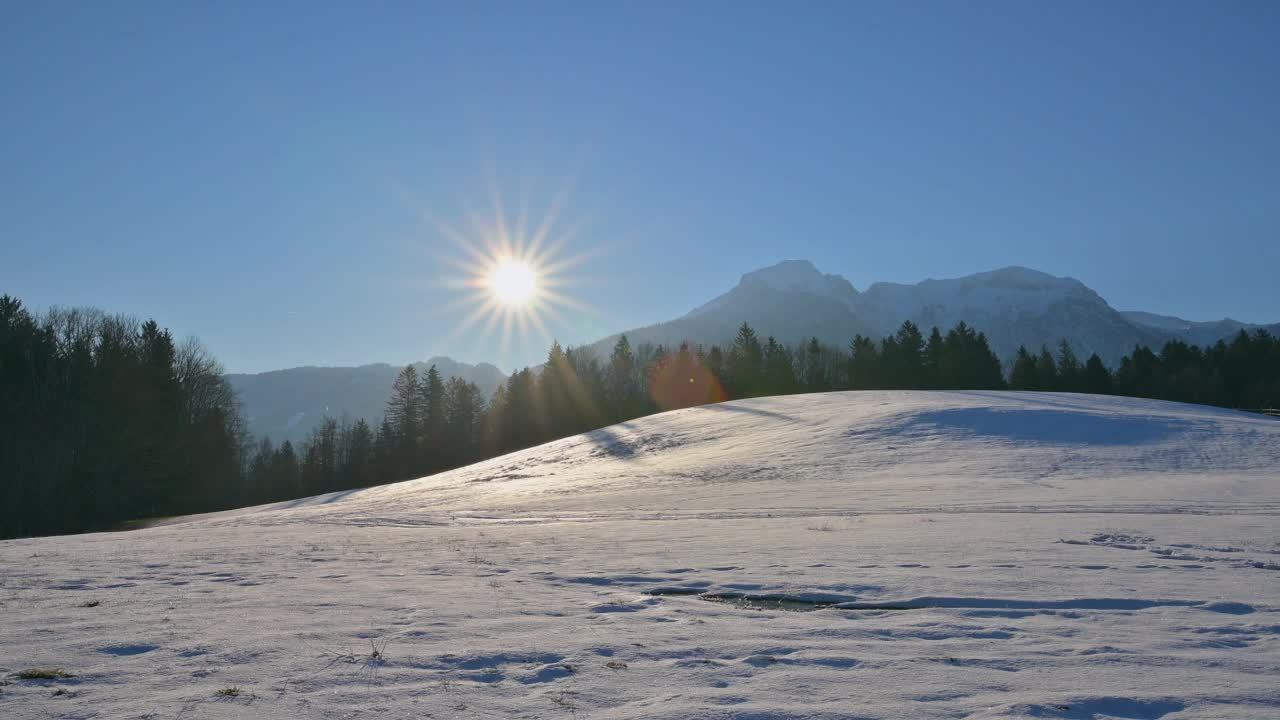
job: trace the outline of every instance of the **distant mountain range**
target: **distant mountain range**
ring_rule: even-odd
[[[372,424],[379,422],[396,376],[404,367],[381,363],[352,367],[301,367],[254,374],[228,374],[227,378],[240,397],[251,434],[256,438],[266,434],[277,443],[287,439],[297,442],[308,434],[326,414],[334,418],[365,419]],[[486,397],[507,378],[497,367],[487,363],[472,365],[458,362],[446,357],[435,357],[415,365],[422,374],[434,363],[444,380],[455,376],[476,384]]]
[[[1244,323],[1228,318],[1216,321],[1200,322],[1188,321],[1180,318],[1137,311],[1126,311],[1121,314],[1135,324],[1154,329],[1173,338],[1180,339],[1188,343],[1202,346],[1211,345],[1221,339],[1236,335],[1241,329],[1251,332],[1263,328],[1273,335],[1280,334],[1280,323],[1265,324],[1256,324]]]
[[[1245,330],[1263,328],[1280,335],[1280,324],[1256,325],[1230,320],[1196,322],[1143,312],[1116,310],[1082,282],[1021,267],[1010,267],[953,279],[925,280],[917,284],[877,283],[860,292],[843,276],[822,273],[808,260],[790,260],[744,274],[737,286],[679,318],[667,322],[625,331],[633,346],[646,343],[674,346],[683,341],[726,344],[745,320],[763,337],[771,335],[788,346],[814,337],[843,348],[857,332],[878,339],[896,331],[903,321],[910,320],[927,333],[933,325],[945,331],[962,320],[986,334],[996,354],[1008,363],[1020,345],[1036,350],[1067,338],[1082,360],[1095,351],[1112,367],[1137,344],[1158,348],[1172,338],[1203,346]],[[304,438],[323,415],[379,422],[399,366],[376,364],[357,367],[305,367],[248,375],[228,375],[233,387],[239,392],[254,436],[266,434],[276,440]],[[506,377],[491,364],[469,365],[438,356],[418,365],[421,372],[434,363],[444,377],[458,376],[477,384],[487,397]],[[612,335],[589,346],[604,361],[618,336]]]
[[[908,319],[927,333],[933,325],[945,331],[962,320],[986,334],[995,352],[1004,360],[1010,360],[1019,346],[1054,348],[1065,337],[1082,359],[1095,352],[1113,366],[1138,343],[1157,348],[1173,337],[1204,346],[1240,331],[1265,327],[1273,333],[1280,332],[1280,324],[1261,326],[1226,319],[1214,322],[1195,322],[1147,313],[1118,311],[1082,282],[1021,267],[1010,267],[953,279],[929,279],[916,284],[874,283],[861,293],[843,276],[822,273],[807,260],[791,260],[744,274],[737,286],[675,320],[626,331],[629,342],[673,345],[689,338],[706,344],[727,342],[745,320],[763,337],[771,335],[788,345],[813,337],[844,348],[856,332],[878,339],[893,332]],[[592,347],[605,358],[617,335],[598,341]]]

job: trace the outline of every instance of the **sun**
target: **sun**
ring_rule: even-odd
[[[489,275],[487,282],[495,300],[504,305],[511,307],[523,307],[534,299],[538,291],[537,273],[529,263],[511,258],[504,258],[499,260]]]
[[[583,322],[597,311],[572,296],[572,288],[595,283],[590,273],[580,267],[609,243],[598,239],[588,251],[569,252],[588,223],[584,219],[561,225],[560,216],[568,200],[568,189],[554,195],[540,220],[530,217],[529,197],[522,189],[514,216],[507,214],[497,182],[490,181],[492,208],[487,212],[463,211],[450,221],[424,207],[419,207],[423,218],[441,240],[447,240],[458,252],[432,252],[433,259],[447,268],[433,285],[459,291],[453,300],[436,308],[437,313],[452,320],[454,327],[441,342],[452,343],[464,337],[487,346],[488,338],[496,336],[498,356],[544,350],[560,329]]]

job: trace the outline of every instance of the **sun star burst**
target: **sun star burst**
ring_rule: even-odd
[[[589,308],[566,295],[566,288],[581,283],[581,278],[571,278],[568,271],[587,259],[585,255],[568,255],[567,247],[581,228],[580,223],[561,230],[556,227],[565,198],[563,193],[557,196],[540,222],[530,228],[526,204],[523,200],[514,224],[509,223],[498,193],[493,191],[493,208],[488,214],[469,214],[465,231],[423,210],[423,216],[442,237],[448,239],[461,254],[437,256],[456,270],[443,277],[440,284],[461,291],[460,296],[442,311],[459,319],[444,343],[449,344],[465,334],[482,338],[499,333],[499,353],[506,357],[515,341],[522,353],[544,350],[554,337],[551,328],[565,323],[564,309],[591,312]]]

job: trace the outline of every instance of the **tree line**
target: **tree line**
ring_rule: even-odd
[[[1110,394],[1159,399],[1251,410],[1280,408],[1280,339],[1261,329],[1252,334],[1242,330],[1229,341],[1220,340],[1206,349],[1177,340],[1167,342],[1158,353],[1139,345],[1111,372],[1095,354],[1081,365],[1065,340],[1060,343],[1056,357],[1045,347],[1036,355],[1023,347],[1018,350],[1010,369],[1010,389]]]
[[[37,318],[17,298],[0,296],[0,478],[0,537],[81,532],[130,519],[197,512],[236,506],[241,500],[240,472],[243,425],[238,404],[218,362],[193,339],[179,344],[154,321],[141,322],[125,316],[84,309],[52,310]]]
[[[632,344],[619,336],[607,357],[553,343],[541,368],[516,371],[487,399],[475,384],[408,366],[397,376],[380,422],[327,418],[301,443],[248,440],[237,402],[217,362],[193,339],[179,344],[159,325],[91,310],[54,310],[38,318],[6,295],[0,303],[0,533],[0,537],[75,532],[137,518],[208,511],[358,488],[418,477],[657,412],[741,398],[849,389],[1010,389],[1118,394],[1252,409],[1280,406],[1280,341],[1261,330],[1202,348],[1171,340],[1158,353],[1139,345],[1112,370],[1096,354],[1080,362],[1065,339],[1054,352],[1019,350],[1006,373],[984,334],[962,322],[944,333],[933,327],[927,335],[910,321],[880,340],[858,335],[843,349],[812,340],[792,346],[758,336],[746,322],[726,346]]]
[[[515,373],[486,400],[474,385],[455,378],[443,383],[434,367],[422,376],[408,365],[395,381],[382,422],[374,434],[363,420],[353,424],[326,419],[297,450],[287,442],[276,448],[264,437],[254,455],[251,486],[272,489],[264,499],[280,499],[418,477],[657,412],[741,398],[839,390],[896,389],[1008,389],[1126,395],[1251,409],[1280,406],[1280,341],[1265,332],[1243,333],[1205,349],[1172,340],[1158,354],[1140,345],[1112,371],[1095,353],[1081,363],[1065,339],[1052,354],[1046,347],[1034,354],[1021,347],[1006,377],[984,334],[961,322],[944,334],[935,326],[926,337],[914,323],[906,322],[892,335],[877,340],[857,334],[846,349],[827,346],[816,339],[788,348],[771,337],[761,339],[746,322],[726,347],[633,345],[622,335],[602,361],[587,349],[564,348],[553,342],[541,370],[525,368]]]

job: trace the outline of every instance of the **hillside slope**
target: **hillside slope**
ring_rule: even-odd
[[[330,717],[376,713],[379,717],[822,718],[1275,718],[1280,699],[1280,535],[1280,420],[1210,408],[1114,397],[1021,393],[864,392],[766,398],[675,411],[565,439],[437,476],[387,486],[199,517],[132,533],[1,542],[0,674],[38,666],[63,668],[77,677],[49,682],[16,680],[0,694],[0,716]]]

